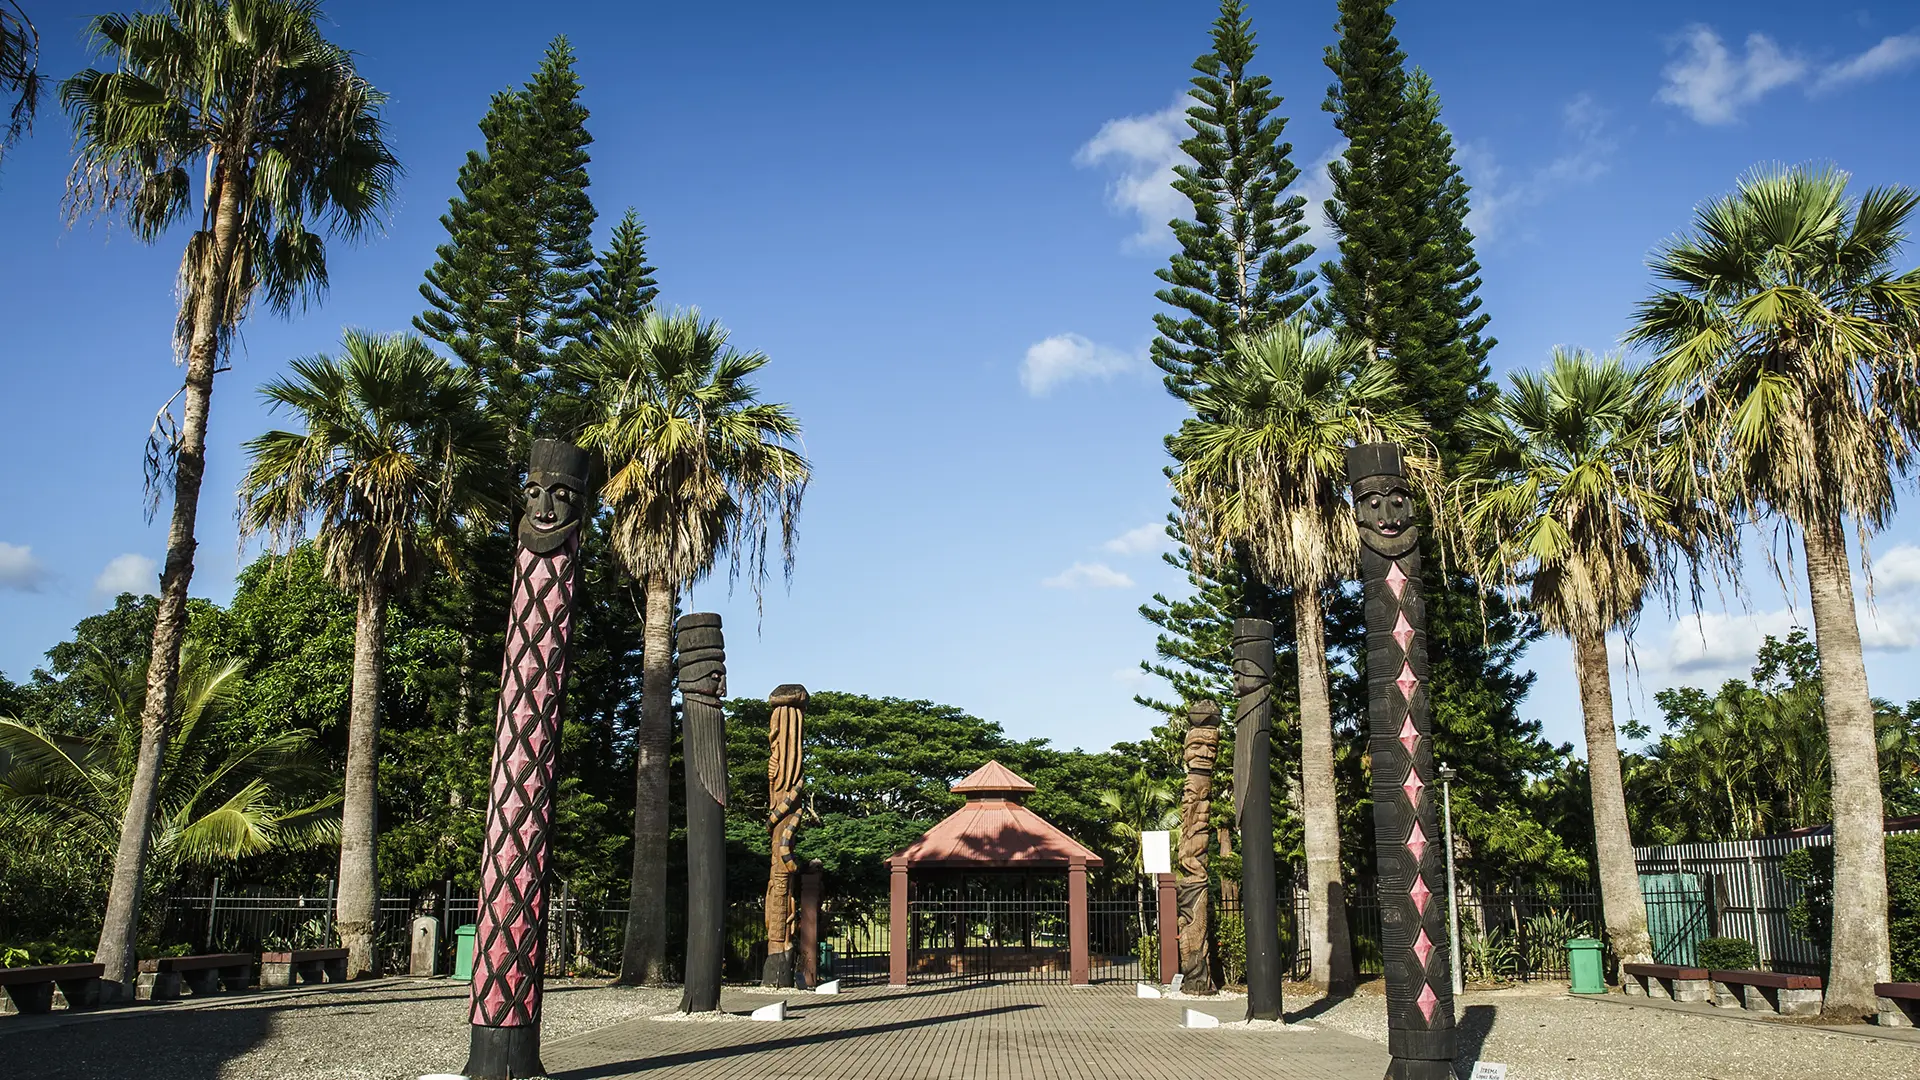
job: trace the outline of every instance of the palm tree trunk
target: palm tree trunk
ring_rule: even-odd
[[[363,587],[358,601],[340,849],[336,926],[343,946],[348,949],[348,979],[376,974],[375,937],[378,916],[377,823],[378,796],[377,783],[380,683],[387,596],[385,588],[376,580]]]
[[[636,736],[636,776],[631,883],[623,961],[619,981],[626,984],[661,984],[667,981],[665,947],[667,882],[669,773],[672,739],[673,645],[672,622],[677,589],[665,576],[654,574],[646,579],[643,636],[643,685],[642,716]]]
[[[217,181],[210,194],[216,206],[213,249],[197,272],[195,317],[188,346],[182,424],[174,464],[174,499],[141,716],[141,741],[116,853],[102,929],[95,956],[112,993],[130,998],[137,979],[136,939],[145,873],[185,634],[188,591],[193,574],[198,500],[205,473],[207,429],[224,306],[215,298],[225,296],[238,219],[238,200],[232,184]]]
[[[1610,663],[1604,633],[1584,631],[1573,633],[1575,671],[1583,709],[1584,735],[1589,766],[1590,792],[1603,915],[1613,952],[1621,963],[1648,963],[1652,958],[1645,905],[1640,888],[1627,815],[1610,684]]]
[[[1804,533],[1810,593],[1821,666],[1832,785],[1834,868],[1834,904],[1825,1010],[1833,1015],[1866,1016],[1878,1008],[1872,984],[1890,979],[1888,906],[1884,843],[1884,810],[1880,787],[1873,707],[1866,679],[1843,524],[1837,512],[1822,520],[1805,523]]]
[[[1296,656],[1301,717],[1302,807],[1306,857],[1312,982],[1336,994],[1351,994],[1355,984],[1344,896],[1334,765],[1333,735],[1326,658],[1324,616],[1319,589],[1309,586],[1294,590]]]

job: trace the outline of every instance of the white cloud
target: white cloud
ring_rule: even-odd
[[[1809,69],[1805,60],[1783,51],[1770,37],[1755,32],[1746,38],[1744,55],[1736,57],[1713,29],[1700,23],[1688,27],[1673,47],[1685,51],[1662,72],[1666,80],[1656,99],[1681,108],[1702,124],[1714,125],[1735,122],[1741,109],[1773,90],[1802,80]]]
[[[1811,88],[1814,92],[1821,92],[1899,71],[1920,61],[1920,31],[1906,34],[1890,36],[1858,55],[1824,67]]]
[[[1872,567],[1873,584],[1877,594],[1884,595],[1905,593],[1920,587],[1920,547],[1904,543],[1887,550],[1874,559]]]
[[[132,593],[136,595],[153,595],[157,593],[157,562],[150,557],[127,552],[111,559],[95,580],[93,590],[97,597],[116,597],[122,593]]]
[[[1492,149],[1482,142],[1462,142],[1455,153],[1463,174],[1474,190],[1468,221],[1477,239],[1489,239],[1506,227],[1514,211],[1542,204],[1560,190],[1592,181],[1609,170],[1619,142],[1610,129],[1608,111],[1598,105],[1589,94],[1581,93],[1563,105],[1561,115],[1564,149],[1560,154],[1519,179],[1510,181]]]
[[[1765,637],[1785,638],[1792,629],[1807,622],[1806,615],[1786,609],[1776,611],[1732,614],[1728,613],[1704,613],[1683,617],[1670,628],[1664,650],[1641,650],[1637,656],[1643,665],[1683,673],[1742,673],[1751,666]]]
[[[41,586],[50,576],[44,565],[32,553],[30,546],[0,542],[0,589],[9,589],[25,592],[37,592]]]
[[[1191,216],[1191,203],[1171,186],[1175,178],[1174,166],[1188,160],[1178,145],[1191,133],[1184,113],[1193,102],[1183,90],[1168,107],[1158,112],[1118,118],[1105,122],[1096,134],[1076,152],[1074,162],[1081,167],[1107,165],[1117,171],[1108,188],[1109,203],[1117,210],[1138,215],[1140,230],[1127,241],[1130,248],[1154,248],[1172,243],[1169,220]]]
[[[1121,555],[1138,555],[1162,550],[1169,546],[1170,541],[1164,524],[1154,523],[1137,527],[1102,543],[1103,549]]]
[[[1105,588],[1130,588],[1135,584],[1127,574],[1115,570],[1102,563],[1076,563],[1055,576],[1044,579],[1041,583],[1043,587],[1060,589]]]
[[[1060,384],[1079,379],[1095,378],[1106,379],[1139,366],[1139,357],[1124,351],[1095,343],[1078,333],[1056,334],[1028,347],[1020,371],[1021,384],[1034,396],[1044,396]]]

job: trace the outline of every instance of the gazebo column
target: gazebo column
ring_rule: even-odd
[[[890,964],[889,987],[900,988],[907,987],[909,927],[908,888],[908,864],[905,856],[895,856],[890,861],[891,873],[890,920]]]
[[[1084,856],[1076,854],[1071,857],[1068,873],[1070,961],[1070,986],[1090,985],[1089,935],[1088,930],[1087,863]]]
[[[1171,984],[1175,975],[1181,970],[1178,939],[1179,916],[1175,875],[1159,873],[1156,877],[1157,888],[1158,958],[1158,981],[1164,984]]]

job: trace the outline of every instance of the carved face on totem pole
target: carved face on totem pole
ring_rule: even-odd
[[[1219,730],[1220,714],[1218,706],[1211,701],[1202,700],[1189,708],[1189,728],[1184,740],[1183,755],[1187,770],[1191,773],[1211,774],[1217,762],[1220,735]]]
[[[525,504],[517,535],[521,546],[537,554],[549,554],[559,550],[577,531],[586,509],[588,454],[572,444],[557,440],[537,440],[532,447],[523,495]]]
[[[1411,551],[1417,544],[1416,499],[1406,478],[1399,448],[1396,444],[1369,444],[1353,448],[1348,455],[1349,482],[1353,485],[1354,509],[1361,542],[1370,549],[1389,558],[1397,558]]]

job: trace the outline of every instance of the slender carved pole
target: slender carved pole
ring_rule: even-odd
[[[1209,822],[1213,770],[1218,756],[1220,709],[1214,701],[1202,699],[1189,708],[1189,726],[1184,740],[1183,755],[1187,773],[1183,795],[1178,871],[1179,948],[1178,956],[1184,992],[1210,995],[1215,989],[1210,942],[1208,852],[1213,836]]]
[[[1271,794],[1271,692],[1275,668],[1272,622],[1258,619],[1236,619],[1233,628],[1233,661],[1236,696],[1235,795],[1238,823],[1242,834],[1243,900],[1249,1019],[1276,1020],[1282,1019],[1282,979],[1284,974],[1278,936],[1277,883],[1274,854]]]
[[[1388,1080],[1450,1080],[1455,1049],[1454,1007],[1446,941],[1446,906],[1439,902],[1440,847],[1431,785],[1435,776],[1427,684],[1426,621],[1415,499],[1404,477],[1400,448],[1393,444],[1369,444],[1348,450],[1347,464],[1359,534],[1367,634],[1366,663],[1369,706],[1369,740],[1391,1062]]]
[[[804,685],[788,684],[777,687],[769,699],[772,706],[769,730],[769,819],[771,850],[765,912],[768,946],[762,981],[765,986],[793,987],[795,971],[792,949],[796,917],[793,883],[799,866],[793,854],[794,834],[800,820],[803,779],[803,727],[808,695]]]
[[[726,738],[721,702],[726,693],[724,639],[719,614],[697,613],[684,616],[676,623],[679,685],[682,697],[683,752],[686,777],[688,868],[687,956],[681,1008],[684,1013],[707,1012],[718,1010],[725,946],[725,809],[727,797]]]
[[[494,1080],[545,1075],[540,1059],[540,1029],[546,944],[547,882],[560,734],[560,714],[565,695],[579,545],[578,528],[586,489],[587,456],[572,444],[540,439],[532,448],[518,540],[499,699],[481,882],[474,975],[470,993],[470,1057],[462,1073],[474,1080]]]

